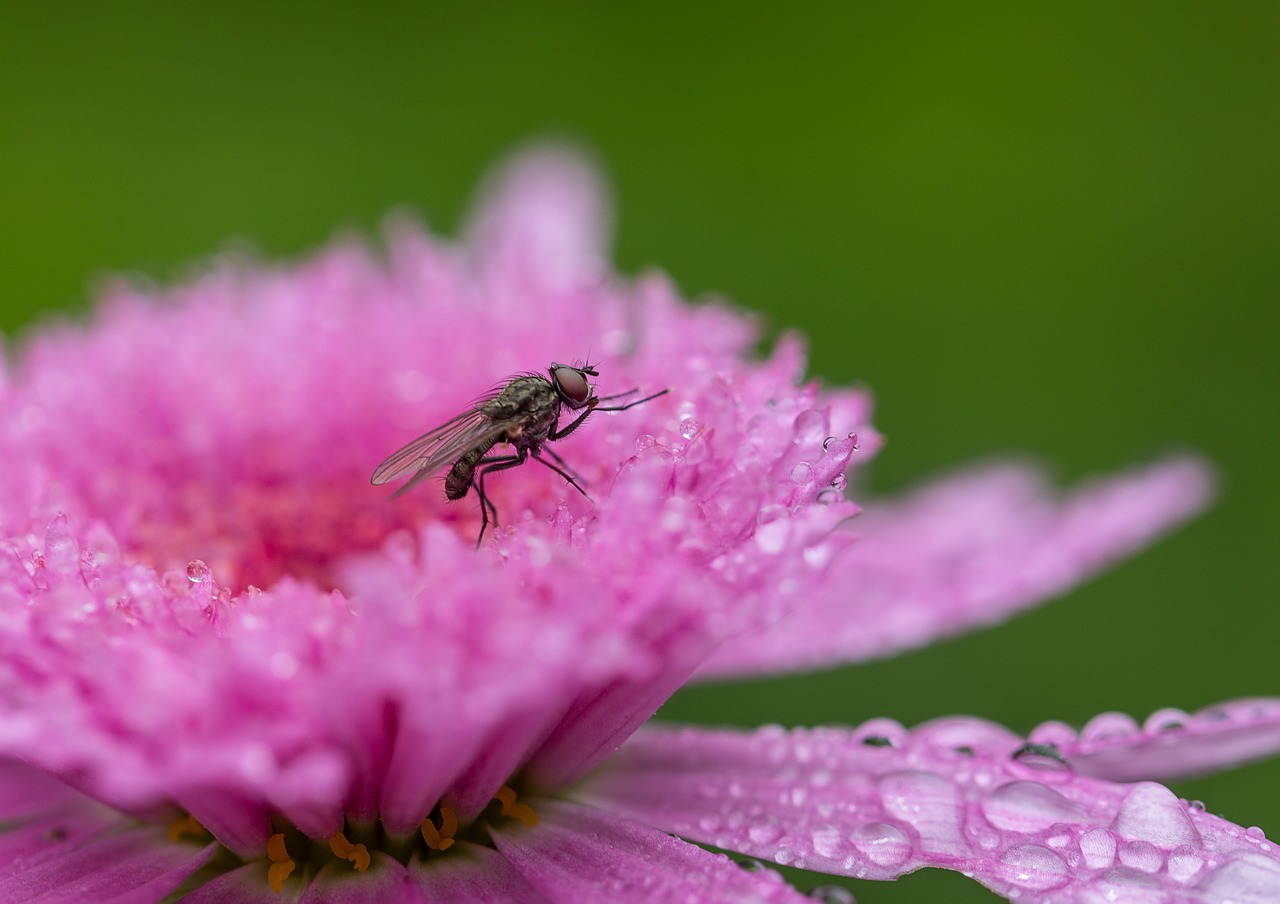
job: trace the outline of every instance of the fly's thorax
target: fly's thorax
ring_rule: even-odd
[[[558,421],[562,402],[550,381],[541,376],[529,375],[511,380],[495,398],[484,406],[484,413],[496,423],[505,425],[501,440],[523,448],[538,448],[545,442]]]

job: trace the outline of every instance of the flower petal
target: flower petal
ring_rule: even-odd
[[[568,288],[585,277],[597,280],[605,273],[605,255],[608,250],[611,214],[599,172],[578,153],[566,147],[547,146],[521,151],[492,175],[467,231],[467,244],[485,268],[496,272],[517,273],[534,279],[543,288]]]
[[[44,904],[87,901],[146,904],[160,899],[206,862],[216,852],[217,844],[200,846],[170,842],[162,829],[149,827],[101,834],[83,845],[62,845],[58,856],[47,857],[33,867],[15,869],[0,879],[0,901],[22,901],[37,898]]]
[[[374,855],[371,866],[365,872],[356,872],[348,864],[331,863],[325,866],[309,884],[299,904],[424,904],[427,900],[418,884],[412,880],[404,865],[380,852]]]
[[[1075,585],[1108,564],[1145,546],[1161,533],[1201,510],[1212,493],[1208,468],[1194,459],[1172,459],[1143,470],[1087,484],[1059,502],[1052,500],[1039,473],[1023,466],[1002,465],[939,480],[897,503],[869,507],[853,525],[860,540],[835,567],[828,589],[801,600],[792,613],[748,638],[724,647],[699,673],[703,678],[791,671],[880,657],[1002,620]]]
[[[267,881],[268,867],[260,861],[248,863],[236,869],[216,877],[195,889],[180,900],[185,904],[296,904],[302,892],[304,886],[298,881],[286,881],[280,893],[273,892]]]
[[[1145,779],[1171,780],[1201,775],[1280,753],[1280,700],[1273,698],[1255,698],[1216,704],[1191,715],[1176,709],[1162,709],[1149,716],[1141,726],[1128,716],[1110,712],[1092,719],[1079,733],[1059,722],[1047,723],[1030,732],[1031,741],[1054,744],[1077,772],[1114,781],[1131,781]]]
[[[709,902],[811,902],[770,871],[748,872],[723,855],[717,855],[640,824],[589,808],[567,803],[543,801],[535,805],[541,819],[535,830],[514,829],[493,832],[498,849],[518,871],[550,901],[566,904],[604,900],[620,904],[669,900]]]
[[[503,856],[493,849],[463,842],[451,849],[447,857],[433,859],[429,862],[415,861],[410,864],[409,872],[418,881],[428,900],[436,904],[516,904],[547,904],[547,900],[524,879]]]
[[[1280,896],[1280,852],[1255,829],[1245,830],[1177,799],[1167,788],[1154,783],[1116,784],[1074,773],[1052,756],[1052,748],[1019,750],[1017,737],[983,720],[951,718],[906,732],[873,728],[796,730],[765,728],[752,733],[669,728],[644,730],[579,791],[580,798],[685,837],[796,867],[872,879],[891,879],[927,865],[958,870],[1000,893],[1026,901],[1166,901],[1171,899],[1262,901]]]

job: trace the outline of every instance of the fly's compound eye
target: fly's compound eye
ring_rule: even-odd
[[[551,375],[557,389],[567,404],[572,408],[580,408],[587,403],[591,396],[591,388],[583,371],[576,368],[561,365],[552,368]]]

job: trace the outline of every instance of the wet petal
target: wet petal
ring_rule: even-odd
[[[383,854],[375,854],[371,865],[365,872],[357,872],[346,863],[330,863],[323,868],[309,884],[298,904],[426,904],[427,898],[402,864]]]
[[[1257,698],[1212,705],[1193,714],[1174,709],[1162,709],[1152,714],[1141,724],[1119,713],[1105,713],[1087,723],[1079,733],[1060,723],[1047,723],[1032,731],[1030,739],[1054,743],[1077,772],[1114,781],[1153,779],[1165,781],[1201,775],[1275,755],[1280,751],[1280,699]]]
[[[541,819],[535,831],[513,829],[494,833],[498,848],[514,867],[550,901],[562,904],[607,900],[619,904],[662,901],[734,902],[803,902],[812,903],[771,871],[747,872],[725,856],[714,854],[645,826],[586,807],[543,801],[536,806]]]
[[[1244,829],[1187,804],[1163,786],[1148,782],[1125,786],[1073,773],[1049,747],[1028,748],[1006,730],[977,719],[951,718],[907,732],[883,728],[794,730],[766,728],[750,733],[653,727],[638,734],[609,765],[578,792],[583,799],[693,840],[791,866],[869,879],[891,879],[928,865],[961,871],[997,892],[1025,901],[1166,901],[1170,899],[1265,901],[1280,893],[1280,852],[1255,829]]]
[[[723,648],[701,671],[702,678],[799,670],[885,656],[941,638],[995,623],[1069,589],[1102,568],[1150,543],[1154,538],[1199,511],[1209,499],[1212,484],[1207,467],[1194,459],[1174,459],[1139,471],[1087,484],[1060,500],[1055,500],[1038,472],[1011,464],[942,479],[895,503],[871,506],[851,526],[859,541],[835,567],[830,587],[799,600],[792,613],[754,635]]]
[[[212,879],[181,899],[184,904],[296,904],[304,889],[300,881],[286,881],[280,893],[273,892],[267,881],[268,866],[261,862],[252,862]]]

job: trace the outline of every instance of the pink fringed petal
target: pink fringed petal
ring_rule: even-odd
[[[1072,587],[1103,567],[1149,544],[1156,536],[1198,512],[1210,497],[1212,480],[1205,465],[1193,459],[1174,459],[1139,471],[1088,484],[1060,501],[1054,500],[1038,472],[1009,464],[943,479],[894,504],[871,506],[851,526],[859,541],[835,567],[829,586],[800,600],[792,613],[757,633],[721,649],[699,672],[702,678],[790,671],[880,657],[999,621]]]
[[[1079,732],[1060,722],[1044,723],[1029,735],[1033,742],[1054,745],[1078,773],[1116,781],[1131,781],[1143,779],[1171,780],[1201,775],[1280,753],[1280,699],[1256,698],[1217,704],[1191,714],[1175,709],[1159,709],[1140,724],[1122,713],[1105,713],[1093,719]]]
[[[860,729],[786,730],[768,727],[752,733],[647,728],[578,793],[585,800],[690,839],[796,867],[872,879],[890,879],[926,866],[957,870],[1018,901],[1054,902],[1210,900],[1275,901],[1280,894],[1280,852],[1255,829],[1246,830],[1180,800],[1156,783],[1117,784],[1073,773],[1049,749],[1024,748],[1012,733],[982,720],[951,718],[906,732],[894,723],[871,724]]]
[[[724,855],[714,854],[650,828],[593,809],[565,803],[540,802],[536,808],[542,820],[535,830],[512,829],[494,833],[498,849],[530,883],[555,904],[576,904],[587,901],[608,901],[612,904],[635,904],[663,901],[697,901],[705,904],[753,902],[811,902],[771,872],[746,872]]]

